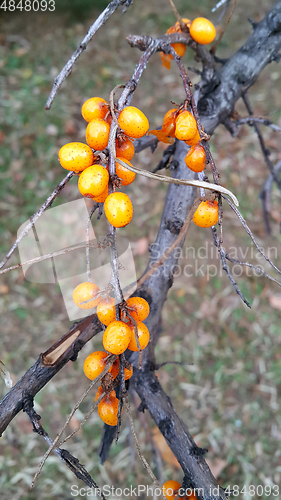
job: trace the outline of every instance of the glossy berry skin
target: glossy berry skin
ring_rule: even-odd
[[[132,138],[140,138],[144,136],[147,132],[149,128],[149,123],[147,118],[142,111],[141,112],[138,108],[131,106],[126,107],[120,112],[118,120],[119,125],[126,135]]]
[[[143,321],[148,317],[150,310],[148,302],[144,299],[140,297],[132,297],[127,300],[127,305],[129,309],[129,314],[137,321]]]
[[[119,355],[124,352],[127,348],[130,342],[132,333],[128,325],[121,321],[114,321],[109,324],[104,333],[103,338],[103,343],[105,350],[113,354]]]
[[[172,480],[165,482],[162,487],[162,490],[167,500],[174,500],[178,497],[177,492],[181,487],[181,485],[179,482]]]
[[[120,157],[125,158],[130,161],[133,157],[135,153],[135,149],[133,144],[128,138],[124,141],[119,141],[117,138],[116,143],[116,157]]]
[[[166,113],[164,117],[162,127],[162,131],[168,136],[175,138],[176,118],[176,117],[178,110],[177,108],[173,108]]]
[[[149,331],[145,324],[139,321],[137,321],[137,328],[140,346],[142,351],[148,345],[150,337]],[[129,325],[132,332],[132,335],[131,340],[128,346],[128,349],[135,352],[138,351],[138,348],[135,336],[135,332],[134,327],[133,325]]]
[[[90,166],[94,163],[94,155],[91,149],[88,145],[78,142],[72,142],[65,145],[60,149],[59,154],[59,161],[62,167],[69,171],[73,171],[77,173],[81,172],[85,169]]]
[[[204,228],[208,228],[214,226],[218,222],[219,216],[219,212],[218,203],[215,199],[215,201],[205,201],[201,202],[195,213],[193,217],[193,222],[198,226]]]
[[[134,181],[136,174],[123,166],[116,161],[115,172],[117,176],[121,179],[122,185],[123,186],[127,186],[131,184]],[[118,155],[118,158],[131,166],[133,165],[125,158],[120,156],[120,158]]]
[[[108,171],[101,165],[93,165],[84,170],[79,176],[78,187],[79,190],[82,195],[88,198],[91,198],[95,196],[100,196],[106,189],[108,187],[109,177]]]
[[[196,145],[191,147],[187,154],[185,158],[185,162],[188,168],[194,172],[201,172],[204,170],[205,166],[206,158],[205,151],[203,146],[199,144]]]
[[[73,301],[79,308],[87,310],[96,307],[99,303],[101,299],[100,297],[95,297],[100,290],[98,286],[90,282],[83,282],[76,287],[73,292]],[[83,304],[83,302],[90,301],[88,302]]]
[[[113,377],[115,379],[119,373],[119,356],[114,362],[112,366],[111,374]],[[128,369],[125,367],[124,373],[125,377],[125,381],[126,380],[130,379],[133,374],[133,368],[132,365],[130,369]]]
[[[88,122],[95,118],[99,118],[104,119],[108,111],[107,103],[103,98],[97,97],[93,97],[84,102],[82,106],[81,112],[84,119]]]
[[[101,151],[107,147],[109,138],[110,126],[106,121],[100,118],[95,118],[89,122],[86,131],[86,140],[89,146],[94,149]]]
[[[199,18],[194,19],[190,27],[190,34],[193,39],[198,43],[204,45],[206,45],[210,43],[215,39],[216,35],[216,30],[214,25],[208,19],[201,17],[197,17]]]
[[[188,111],[182,111],[184,112],[180,113],[176,120],[176,122],[175,137],[180,140],[187,141],[194,138],[196,134],[197,131],[198,133],[197,125],[196,121],[193,115]]]
[[[190,146],[193,146],[199,143],[200,139],[201,139],[198,129],[197,130],[197,131],[195,135],[192,139],[184,141]]]
[[[83,367],[84,372],[87,378],[91,380],[93,380],[101,374],[106,364],[106,362],[108,358],[108,353],[101,351],[95,351],[88,356],[85,361]]]
[[[106,199],[104,204],[104,208],[105,214],[108,220],[111,225],[117,228],[123,227],[130,223],[133,215],[133,207],[130,199],[125,193],[116,192],[109,195]]]
[[[98,304],[97,309],[97,315],[99,319],[103,324],[107,326],[111,323],[116,320],[115,302],[114,298],[110,297],[109,297],[105,299],[104,299]]]
[[[104,203],[109,194],[108,187],[108,185],[105,190],[106,191],[104,191],[98,196],[93,196],[92,199],[97,202],[100,203]]]
[[[181,43],[173,43],[175,44],[171,44],[178,56],[183,57],[186,51],[186,45]],[[180,26],[175,26],[177,25],[173,26],[166,31],[166,34],[170,34],[178,32],[181,32]],[[171,54],[170,56],[172,57]]]
[[[118,419],[117,417],[118,413],[119,401],[113,393],[115,391],[113,391],[101,401],[98,406],[98,413],[102,421],[108,425],[112,426],[116,426],[117,424]]]

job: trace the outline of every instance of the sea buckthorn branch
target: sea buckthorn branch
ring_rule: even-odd
[[[23,238],[27,235],[34,225],[38,219],[42,216],[46,209],[50,207],[57,196],[69,181],[75,174],[75,172],[69,172],[63,180],[58,184],[54,190],[47,199],[42,205],[37,212],[30,217],[30,221],[29,223],[18,237],[17,239],[3,260],[0,264],[0,269],[3,268],[14,252]]]
[[[91,477],[87,471],[77,458],[72,455],[68,450],[58,448],[54,446],[54,451],[56,454],[63,462],[75,475],[79,479],[83,481],[86,485],[90,487],[97,488],[98,494],[103,500],[107,500],[96,483]],[[49,445],[53,445],[53,443],[47,432],[45,430],[40,422],[41,416],[36,413],[33,406],[34,402],[33,398],[28,394],[24,393],[24,398],[23,411],[27,413],[33,426],[33,430],[38,434],[42,436]],[[31,489],[34,485],[34,482],[37,476],[33,480],[31,484]]]
[[[257,266],[253,264],[235,259],[229,256],[229,255],[221,246],[220,251],[221,252],[222,252],[224,258],[230,262],[234,264],[239,264],[237,265],[248,267],[257,271],[260,275],[265,277],[277,284],[277,285],[281,287],[281,282],[280,282],[271,276],[266,273],[260,268]],[[217,233],[216,227],[212,227],[213,236],[214,240],[214,243],[217,248],[219,248],[219,239]],[[229,270],[224,269],[227,273],[227,275]],[[240,295],[237,290],[238,295],[242,296]]]
[[[8,268],[0,270],[0,275],[5,274],[11,271],[21,268],[25,266],[29,266],[61,255],[81,249],[86,248],[92,248],[97,249],[101,248],[103,249],[112,245],[113,241],[111,235],[109,235],[102,241],[97,243],[95,242],[88,242],[80,244],[75,245],[72,247],[70,247],[38,257],[22,263],[17,264]]]
[[[112,0],[105,9],[91,26],[88,31],[86,35],[83,39],[78,47],[54,81],[54,85],[46,103],[45,109],[49,110],[56,95],[62,84],[67,77],[71,72],[74,65],[81,54],[86,49],[88,44],[91,40],[100,27],[103,26],[108,19],[116,10],[120,6],[124,5],[123,14],[131,4],[132,0]]]
[[[110,355],[101,374],[95,378],[84,392],[76,403],[68,416],[66,421],[63,427],[56,437],[53,441],[49,438],[48,445],[49,443],[49,447],[44,455],[40,463],[32,481],[32,488],[48,457],[53,450],[58,450],[62,443],[66,441],[66,439],[60,443],[59,443],[58,447],[56,446],[60,439],[67,426],[82,403],[88,395],[94,386],[96,386],[100,381],[108,372],[111,367],[113,362],[118,358],[114,355]],[[99,399],[102,400],[102,394]],[[97,404],[101,401],[99,401],[95,404]]]
[[[238,118],[240,119],[235,120],[235,124],[239,126],[240,125],[247,124],[251,126],[255,123],[259,123],[265,126],[269,127],[274,131],[281,132],[281,127],[280,127],[275,124],[270,120],[269,119],[264,117],[248,116],[249,117]]]
[[[271,204],[271,199],[272,187],[274,179],[274,177],[272,173],[270,173],[264,184],[263,188],[260,194],[260,197],[262,201],[263,205],[263,209],[264,217],[267,233],[270,234],[271,231],[269,221],[269,216]],[[275,177],[278,177],[278,174],[281,168],[281,160],[275,164],[273,168],[273,170]]]

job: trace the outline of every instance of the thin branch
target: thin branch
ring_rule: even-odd
[[[116,10],[120,5],[125,5],[126,9],[130,4],[132,0],[112,0],[105,9],[91,26],[88,32],[78,47],[54,81],[54,84],[46,103],[45,109],[49,110],[56,95],[62,84],[67,77],[71,72],[74,65],[81,54],[87,47],[88,43],[90,42],[94,35],[98,30],[108,19]]]
[[[251,126],[255,123],[259,123],[265,126],[269,127],[274,131],[281,132],[281,127],[280,127],[276,125],[270,120],[266,118],[262,117],[248,116],[249,117],[240,118],[237,120],[235,120],[235,124],[239,126],[240,125],[247,124]]]
[[[43,255],[39,257],[30,260],[23,263],[19,263],[15,265],[0,271],[0,275],[4,274],[17,269],[44,261],[70,252],[85,248],[95,248],[93,249],[105,248],[112,245],[112,239],[109,234],[104,240],[98,243],[94,242],[88,242],[80,244],[75,245],[72,247],[68,247],[64,249],[58,251]]]
[[[126,396],[125,394],[124,401],[124,405],[128,415],[131,429],[131,432],[134,440],[138,455],[145,469],[146,469],[150,476],[153,481],[154,485],[161,491],[161,494],[162,500],[166,500],[165,497],[162,492],[161,486],[159,482],[155,476],[149,464],[143,455],[140,447],[136,432],[134,425],[134,422],[132,417],[129,403],[127,394]]]
[[[95,481],[91,477],[87,471],[77,458],[76,458],[66,450],[57,448],[54,448],[54,450],[57,455],[74,474],[77,478],[82,480],[87,486],[95,488],[98,492],[99,496],[104,500],[106,499]],[[33,426],[33,430],[37,433],[42,436],[49,445],[53,443],[51,439],[43,427],[40,422],[41,416],[36,413],[33,406],[34,402],[33,398],[26,392],[23,407],[23,411],[27,413]],[[32,482],[30,487],[32,488],[38,474],[36,474]]]
[[[90,248],[89,231],[89,227],[92,215],[96,211],[99,206],[99,204],[95,202],[88,216],[86,224],[86,263],[87,277],[87,281],[90,282],[92,281],[91,276],[90,256]]]
[[[49,448],[46,452],[41,461],[38,467],[38,469],[33,479],[32,484],[33,486],[36,479],[40,473],[48,457],[55,448],[59,440],[70,421],[77,410],[81,404],[95,385],[100,381],[109,370],[115,360],[118,356],[110,355],[107,360],[104,368],[101,374],[93,380],[86,390],[81,396],[75,405],[67,418],[65,423],[63,427],[52,443],[50,444]]]
[[[0,264],[0,270],[4,266],[14,252],[18,246],[21,240],[27,235],[34,225],[35,223],[41,216],[45,211],[45,210],[51,206],[53,202],[56,197],[69,181],[76,173],[71,171],[67,175],[63,180],[59,183],[51,194],[39,209],[33,216],[31,216],[29,224],[25,228],[19,236],[16,241],[3,260]]]
[[[276,266],[264,252],[257,242],[252,232],[248,226],[245,220],[240,212],[229,199],[222,195],[223,199],[224,198],[235,213],[240,221],[245,230],[252,240],[258,251],[271,266],[274,269],[280,274],[281,274],[281,270]]]

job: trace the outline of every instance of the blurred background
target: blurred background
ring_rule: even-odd
[[[280,344],[281,290],[267,279],[255,276],[246,269],[235,270],[234,275],[242,291],[251,304],[251,311],[243,305],[220,268],[210,232],[193,225],[188,234],[178,272],[163,311],[163,332],[156,349],[156,362],[175,361],[192,364],[188,366],[167,365],[158,370],[159,380],[199,446],[209,448],[208,463],[222,485],[279,485],[281,476],[281,419],[278,397],[281,381],[281,355]],[[140,55],[138,51],[129,47],[125,39],[128,34],[162,35],[176,21],[167,0],[136,1],[122,17],[120,8],[95,36],[59,92],[50,111],[43,109],[54,79],[107,3],[102,0],[56,0],[55,12],[0,12],[0,85],[1,89],[0,142],[0,203],[1,217],[0,242],[1,256],[5,255],[16,238],[17,230],[41,205],[65,174],[57,159],[58,149],[69,141],[85,141],[85,123],[80,112],[82,103],[89,97],[100,96],[107,100],[113,87],[130,79]],[[1,343],[0,356],[15,383],[48,347],[63,335],[71,326],[58,284],[37,284],[26,281],[21,270],[0,277]],[[209,142],[220,173],[222,182],[238,196],[242,213],[260,244],[281,267],[278,252],[280,242],[280,193],[274,186],[270,217],[271,235],[266,234],[259,195],[268,174],[254,130],[244,126],[235,140],[221,125]],[[46,443],[32,432],[32,427],[26,415],[20,412],[0,439],[0,489],[2,499],[71,499],[71,485],[83,486],[54,455],[50,456],[33,490],[28,488],[46,449]],[[96,412],[67,446],[70,452],[77,456],[100,486],[107,484],[120,487],[151,483],[134,450],[128,422],[124,419],[118,444],[112,446],[108,461],[101,467],[97,453],[103,423]],[[42,424],[53,439],[62,427],[69,412],[88,384],[82,368],[86,355],[103,347],[99,336],[86,345],[75,363],[70,363],[35,397],[36,409],[42,416]],[[146,268],[149,244],[155,241],[167,187],[139,176],[126,190],[134,204],[134,221],[122,230],[122,235],[131,241],[138,275]],[[159,126],[172,101],[180,103],[185,96],[175,63],[169,72],[161,66],[159,55],[155,53],[131,102],[148,115],[151,128]],[[138,434],[143,452],[161,483],[170,479],[182,481],[181,469],[148,414],[137,414],[138,397],[131,393],[130,398]],[[248,18],[260,21],[276,1],[237,1],[237,6],[217,53],[220,58],[230,57],[253,31]],[[265,115],[281,127],[280,98],[281,64],[272,63],[266,68],[249,94],[256,116]],[[224,245],[243,259],[269,269],[261,260],[235,215],[225,205],[224,218]],[[210,13],[216,2],[212,0],[177,0],[176,5],[182,17],[206,16],[216,23],[220,12]],[[160,144],[154,154],[147,150],[134,157],[134,165],[151,170],[157,165],[165,148]],[[280,134],[262,128],[273,162],[281,159]],[[76,180],[72,179],[52,206],[80,199]],[[93,395],[83,403],[70,424],[70,431],[77,426],[93,403]],[[96,234],[104,234],[105,222],[92,218]],[[186,66],[198,67],[188,48],[183,60]],[[241,116],[247,116],[243,104],[238,102],[236,110]],[[0,398],[8,391],[0,377]],[[17,251],[10,261],[10,266],[20,261]],[[190,71],[192,82],[198,81],[198,76]],[[252,498],[269,498],[264,494]]]

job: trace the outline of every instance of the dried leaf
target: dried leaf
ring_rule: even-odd
[[[227,463],[225,460],[217,458],[213,459],[206,459],[206,461],[209,466],[211,470],[213,475],[217,478],[223,470],[226,467]]]
[[[274,309],[281,310],[281,294],[276,294],[278,295],[271,295],[269,298],[269,302],[270,304]]]

